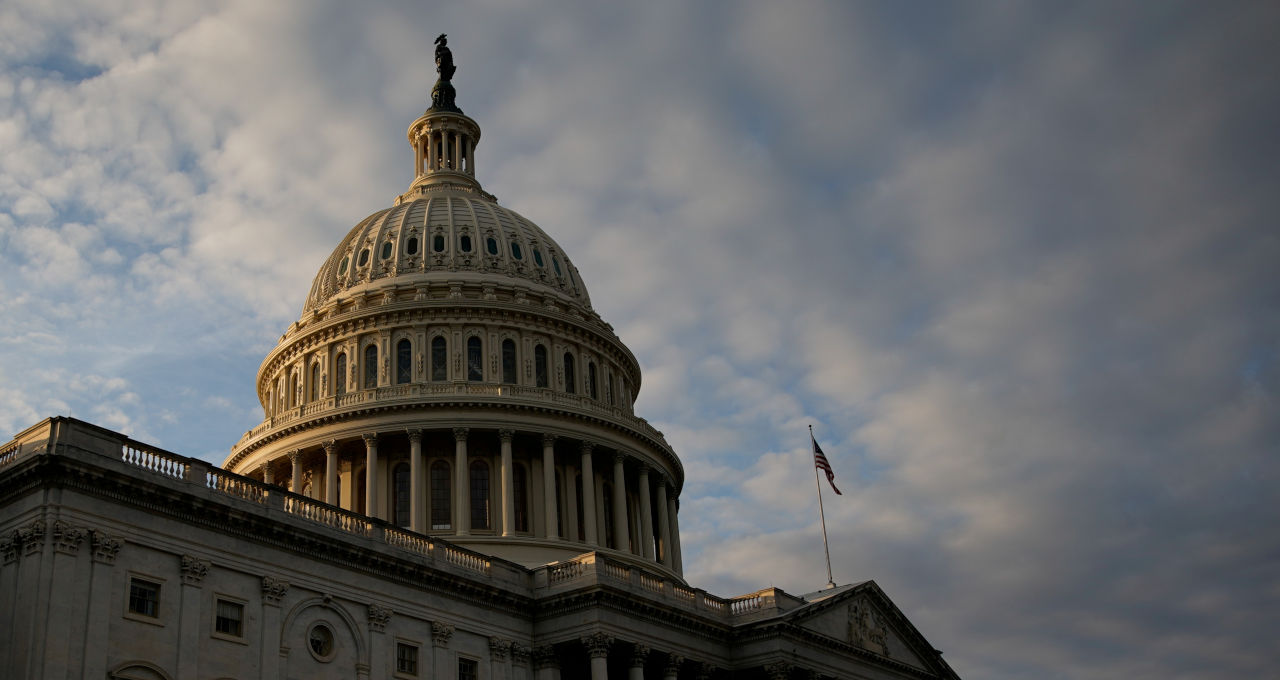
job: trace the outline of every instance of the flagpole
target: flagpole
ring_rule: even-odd
[[[815,479],[815,483],[818,493],[819,505],[825,556],[828,575],[828,588],[834,588],[835,584],[832,575],[832,571],[827,536],[820,481],[819,481],[817,464],[814,465]],[[812,430],[812,425],[809,426],[811,437],[811,455],[816,456],[815,440]]]

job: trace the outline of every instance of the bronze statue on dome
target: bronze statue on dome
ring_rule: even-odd
[[[456,93],[450,81],[456,70],[451,52],[447,44],[447,35],[443,33],[435,39],[435,60],[439,78],[432,90],[431,95],[432,104],[429,110],[441,111],[462,112],[455,104]]]

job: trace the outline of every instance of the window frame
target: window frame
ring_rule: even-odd
[[[245,632],[246,624],[247,600],[219,593],[215,593],[214,598],[214,604],[212,612],[213,619],[211,625],[211,637],[247,645],[248,641]],[[238,608],[240,617],[237,623],[239,628],[238,633],[225,632],[219,629],[219,624],[222,619],[220,608],[224,603]]]
[[[396,373],[395,384],[409,384],[413,382],[413,363],[412,358],[413,352],[412,341],[408,338],[402,338],[396,344]]]
[[[421,644],[415,641],[397,638],[395,641],[395,654],[393,666],[393,677],[400,678],[417,678],[421,677]],[[403,658],[401,654],[402,649],[413,650],[413,655],[412,662],[414,667],[413,670],[403,670],[401,665]]]
[[[454,527],[452,520],[452,489],[453,479],[452,466],[449,461],[441,459],[435,459],[428,466],[428,491],[430,495],[428,525],[431,531],[451,531]],[[443,469],[443,483],[441,487],[444,493],[438,493],[435,485],[434,472]],[[435,512],[438,506],[444,510],[446,522],[437,525],[437,516]]]
[[[165,580],[148,574],[130,571],[126,576],[126,583],[123,614],[124,618],[154,625],[164,625],[162,620],[163,610],[163,597]],[[133,609],[134,594],[133,587],[135,581],[152,586],[154,586],[154,615]]]
[[[377,342],[370,342],[363,347],[362,354],[363,373],[361,385],[362,389],[375,389],[378,385],[378,368],[377,364],[378,360],[379,348]]]

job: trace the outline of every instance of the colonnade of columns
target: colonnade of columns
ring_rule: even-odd
[[[459,130],[437,129],[425,131],[415,145],[415,175],[420,176],[427,173],[443,170],[450,170],[474,176],[474,154],[475,136]]]
[[[478,534],[580,541],[588,546],[628,552],[659,563],[678,573],[682,571],[678,523],[678,503],[671,480],[638,456],[621,451],[607,451],[588,440],[568,440],[549,433],[540,434],[541,452],[526,446],[521,450],[523,528],[517,528],[516,440],[528,443],[531,437],[511,429],[496,429],[499,448],[496,459],[471,451],[468,441],[482,434],[491,443],[495,430],[452,429],[453,450],[449,484],[449,531],[458,538]],[[410,429],[393,433],[363,433],[363,451],[358,452],[351,442],[323,441],[323,488],[314,479],[308,488],[307,451],[289,451],[290,489],[300,493],[309,488],[312,498],[385,520],[396,521],[393,505],[397,492],[386,471],[388,462],[404,462],[404,448],[392,447],[391,456],[379,451],[379,442],[394,434],[397,447],[407,439],[409,476],[407,529],[421,533],[437,533],[444,527],[432,520],[428,499],[428,458],[424,453],[423,439],[434,432],[439,443],[441,430]],[[486,460],[494,470],[482,492],[487,493],[487,526],[472,527],[472,468],[475,460]],[[363,458],[363,503],[358,502],[355,471]],[[263,480],[273,484],[270,463],[262,467]],[[437,446],[429,460],[447,460]],[[559,441],[577,449],[557,448]],[[612,465],[595,468],[604,459]]]
[[[533,680],[561,680],[562,671],[567,675],[580,676],[570,671],[581,667],[584,655],[586,659],[590,680],[609,680],[610,656],[614,657],[614,669],[626,665],[626,680],[644,680],[660,677],[664,680],[709,680],[721,670],[711,663],[693,660],[673,652],[663,653],[639,642],[629,643],[618,640],[606,633],[596,632],[579,638],[576,642],[537,646],[530,650],[529,656],[533,663]],[[789,664],[771,664],[762,668],[769,680],[788,680],[793,667]],[[622,680],[616,674],[612,680]],[[620,657],[625,663],[618,663]]]

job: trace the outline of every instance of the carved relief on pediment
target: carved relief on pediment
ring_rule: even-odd
[[[889,656],[888,635],[888,629],[884,622],[881,614],[872,607],[868,599],[863,596],[848,605],[848,635],[850,643],[872,652],[885,656]]]

